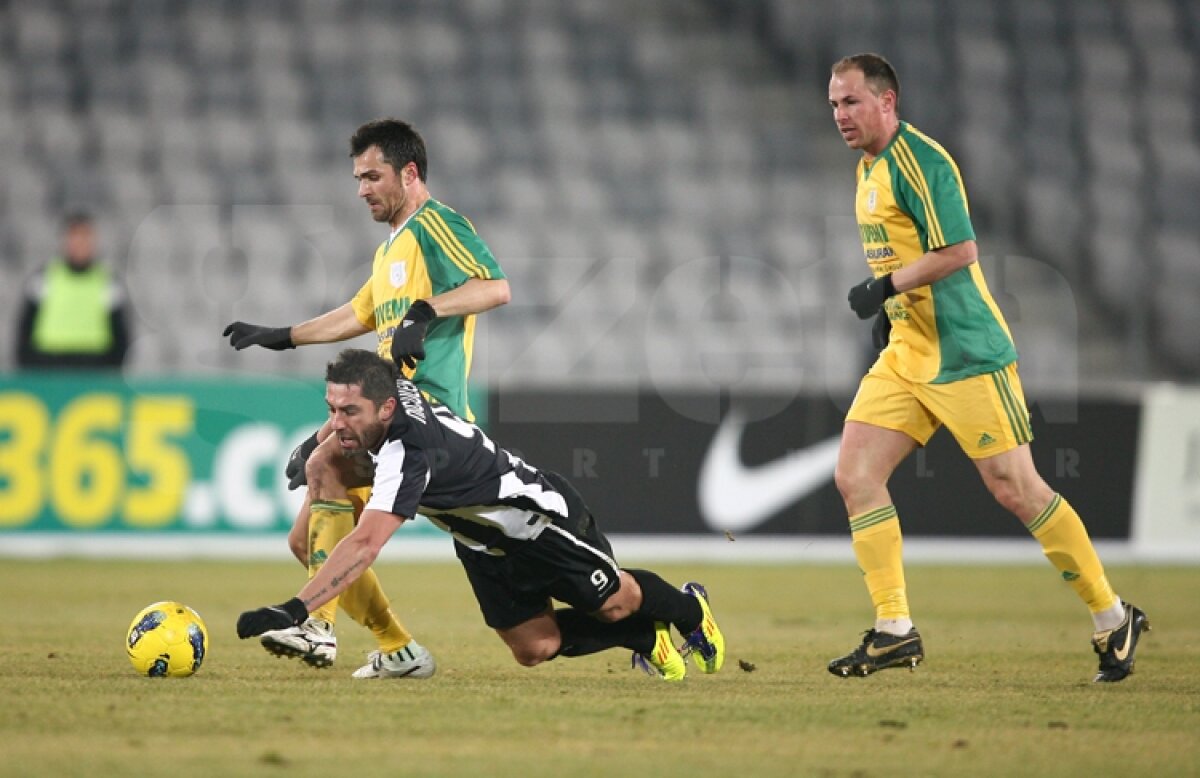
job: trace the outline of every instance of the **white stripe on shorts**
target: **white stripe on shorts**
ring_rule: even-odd
[[[550,530],[569,540],[576,545],[589,551],[601,559],[610,566],[614,573],[619,578],[620,567],[613,559],[603,552],[553,523],[546,524],[543,530]]]

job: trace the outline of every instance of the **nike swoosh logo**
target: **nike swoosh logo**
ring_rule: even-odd
[[[866,650],[867,655],[873,658],[877,658],[892,652],[906,645],[916,642],[916,638],[912,638],[895,644],[890,645],[883,649],[878,649],[873,645],[869,645]]]
[[[745,425],[744,414],[733,408],[722,421],[701,465],[698,496],[702,518],[709,527],[718,531],[745,531],[758,526],[787,506],[811,494],[833,478],[840,444],[840,435],[812,445],[769,463],[752,468],[745,467],[740,456],[740,442]]]
[[[1128,656],[1133,642],[1132,635],[1134,624],[1134,614],[1130,608],[1129,617],[1129,624],[1127,628],[1124,644],[1120,649],[1114,649],[1114,656],[1117,661],[1124,662]]]

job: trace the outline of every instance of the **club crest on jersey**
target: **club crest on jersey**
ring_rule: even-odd
[[[867,210],[872,213],[876,210],[878,195],[878,190],[873,188],[868,190],[866,202]]]
[[[389,279],[394,288],[399,288],[403,287],[407,280],[407,273],[406,264],[402,262],[395,262],[390,265],[389,272]]]

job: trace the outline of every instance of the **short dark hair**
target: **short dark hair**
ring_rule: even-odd
[[[844,57],[833,65],[832,72],[838,74],[850,69],[858,69],[863,73],[864,79],[874,93],[878,95],[889,89],[895,93],[897,112],[900,101],[900,85],[895,69],[883,56],[873,53],[861,53],[855,55]]]
[[[350,139],[351,157],[356,157],[362,154],[372,146],[378,146],[382,152],[383,158],[398,174],[409,162],[416,165],[418,176],[422,182],[426,181],[427,169],[427,154],[424,140],[414,127],[403,121],[392,118],[385,118],[371,121],[359,127]]]
[[[400,375],[399,371],[395,364],[384,359],[373,352],[361,349],[343,349],[335,359],[327,364],[325,379],[327,383],[360,386],[362,395],[373,402],[378,407],[389,398],[397,397],[397,381]]]
[[[90,213],[83,211],[71,211],[64,216],[63,221],[63,225],[64,229],[71,229],[78,226],[88,226],[92,225],[94,220]]]

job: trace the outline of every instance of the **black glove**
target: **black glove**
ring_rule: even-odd
[[[294,598],[280,605],[266,607],[244,612],[239,617],[237,623],[237,633],[240,638],[244,639],[262,634],[269,631],[296,626],[303,622],[309,616],[309,611],[299,598]]]
[[[285,475],[288,479],[288,487],[289,491],[295,490],[300,487],[307,484],[306,478],[305,465],[308,459],[319,444],[316,432],[314,434],[297,446],[290,455],[285,470]]]
[[[438,317],[432,306],[424,300],[416,300],[411,306],[394,332],[390,351],[393,361],[398,365],[402,365],[410,369],[416,369],[417,360],[425,359],[424,341],[429,323]]]
[[[897,293],[890,273],[878,278],[869,279],[851,288],[847,298],[851,307],[860,319],[866,319],[876,314],[886,299]]]
[[[872,327],[872,342],[876,349],[882,351],[889,343],[892,326],[885,308],[881,308],[878,313]]]
[[[223,336],[230,336],[230,346],[240,351],[252,345],[258,345],[271,350],[282,350],[295,348],[290,332],[290,327],[273,328],[255,325],[239,321],[228,325],[223,332]]]

